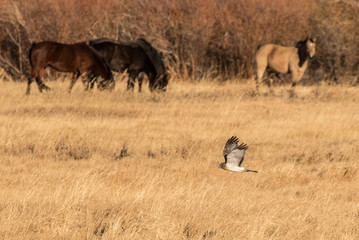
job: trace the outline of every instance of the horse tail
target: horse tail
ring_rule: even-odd
[[[28,55],[31,67],[32,68],[30,76],[28,79],[28,84],[26,93],[27,95],[30,94],[30,85],[32,81],[33,75],[32,70],[33,70],[32,53],[34,46],[35,48],[36,42],[33,42],[29,50]],[[36,81],[40,92],[42,92],[43,89],[47,91],[51,89],[43,83],[39,76],[36,76]]]
[[[32,58],[31,57],[33,48],[36,44],[36,42],[33,42],[29,50],[28,55],[29,60],[31,68],[32,66],[33,68]]]
[[[257,63],[256,56],[258,51],[263,45],[264,44],[259,44],[258,46],[257,44],[256,50],[255,50],[253,55],[253,59],[252,63],[254,64],[255,68],[257,67]]]
[[[264,44],[261,44],[257,45],[256,49],[253,55],[254,57],[253,56],[253,61],[256,65],[256,56],[258,51],[263,45]]]
[[[258,45],[257,45],[256,49],[253,55],[253,64],[257,65],[256,57],[258,52],[260,48],[264,46],[264,44],[260,44]]]

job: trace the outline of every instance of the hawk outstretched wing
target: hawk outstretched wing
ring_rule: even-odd
[[[231,137],[231,138],[227,140],[226,144],[223,151],[223,154],[225,158],[225,163],[228,164],[232,164],[240,167],[244,159],[245,152],[248,147],[246,144],[242,143],[238,146],[238,138],[234,136]]]

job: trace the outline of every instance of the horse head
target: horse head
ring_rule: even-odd
[[[154,68],[153,71],[154,75],[154,79],[152,79],[152,83],[150,83],[150,89],[151,91],[156,89],[160,91],[166,91],[166,87],[168,84],[168,78],[162,55],[148,42],[145,39],[141,38],[136,40],[136,42],[144,51],[151,62]]]
[[[115,85],[115,81],[112,79],[113,80],[108,80],[102,79],[98,84],[98,88],[100,91],[107,90],[112,91],[114,89]]]
[[[113,75],[111,69],[107,63],[106,63],[105,59],[102,59],[102,61],[105,67],[106,67],[106,71],[103,76],[104,79],[98,84],[98,88],[101,90],[107,89],[108,90],[112,91],[114,89],[115,85],[115,83]]]
[[[308,38],[306,41],[307,49],[308,53],[311,58],[315,55],[315,48],[316,42],[316,38]]]
[[[101,91],[106,89],[107,90],[111,91],[113,90],[115,86],[115,82],[113,76],[113,75],[110,69],[108,67],[108,71],[106,77],[101,80],[98,85],[98,89],[101,90]]]
[[[150,81],[150,90],[151,92],[157,90],[157,91],[161,91],[165,92],[168,84],[168,77],[166,73],[164,73],[155,78],[153,82]]]
[[[166,73],[162,74],[159,78],[158,85],[158,89],[162,91],[166,91],[166,88],[168,84],[168,77]]]
[[[296,45],[296,47],[298,50],[299,60],[300,58],[299,65],[300,67],[306,62],[309,57],[312,58],[315,54],[315,44],[316,40],[314,37],[313,39],[307,38],[306,40],[298,42]]]

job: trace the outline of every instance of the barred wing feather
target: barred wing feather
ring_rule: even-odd
[[[238,138],[234,136],[231,137],[231,138],[227,140],[226,144],[223,151],[223,156],[225,156],[229,154],[237,147],[238,147],[237,142],[238,144]]]
[[[231,153],[227,155],[227,164],[232,164],[237,166],[241,166],[242,163],[244,158],[245,152],[246,149],[243,149],[235,148]]]

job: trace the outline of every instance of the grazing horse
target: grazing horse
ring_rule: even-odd
[[[263,75],[267,68],[272,71],[276,73],[286,73],[290,72],[292,80],[292,87],[294,87],[298,81],[300,81],[308,65],[308,58],[315,56],[315,45],[316,39],[308,39],[298,42],[295,47],[286,47],[278,45],[272,44],[266,44],[258,48],[255,58],[257,67],[256,78],[255,77],[257,92],[259,88],[259,84],[262,80]],[[268,83],[269,87],[270,87],[270,82]]]
[[[29,51],[29,57],[32,70],[28,82],[26,94],[30,94],[30,88],[33,78],[35,78],[40,92],[43,90],[50,90],[50,88],[43,83],[41,79],[44,74],[45,68],[49,66],[58,71],[74,73],[69,89],[70,93],[75,83],[80,76],[85,79],[100,76],[104,79],[102,81],[99,85],[99,89],[109,88],[113,89],[115,83],[110,69],[107,65],[104,59],[103,59],[91,48],[84,42],[72,44],[63,44],[55,42],[45,41],[46,42],[33,43]],[[88,86],[91,79],[87,81],[86,91]]]
[[[153,46],[142,38],[132,42],[120,42],[109,39],[99,39],[90,41],[89,45],[95,49],[106,61],[112,70],[119,72],[124,72],[127,68],[129,75],[127,86],[127,90],[132,89],[133,91],[136,78],[138,78],[139,84],[139,93],[141,90],[143,76],[139,73],[144,72],[148,76],[149,82],[149,87],[150,91],[157,90],[165,91],[168,83],[168,80],[164,63],[161,56]]]

